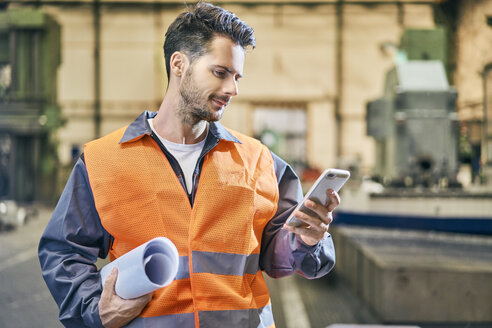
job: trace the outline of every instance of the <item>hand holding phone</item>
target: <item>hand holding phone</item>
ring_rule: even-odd
[[[320,176],[293,212],[288,218],[286,222],[287,225],[295,227],[302,227],[306,225],[303,221],[299,220],[294,217],[294,213],[298,210],[309,215],[316,216],[316,214],[311,210],[304,206],[305,201],[308,199],[324,206],[327,204],[328,199],[327,190],[331,189],[338,192],[345,183],[350,178],[350,172],[345,170],[335,169],[326,169]]]

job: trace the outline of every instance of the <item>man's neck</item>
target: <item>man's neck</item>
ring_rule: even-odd
[[[176,109],[178,104],[172,101],[169,97],[165,97],[156,116],[153,118],[153,124],[156,131],[160,136],[167,140],[175,143],[192,144],[202,141],[207,136],[208,122],[204,121],[200,121],[194,124],[187,123],[183,118],[179,116]]]

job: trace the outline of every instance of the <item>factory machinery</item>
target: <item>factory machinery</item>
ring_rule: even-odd
[[[343,202],[335,215],[335,223],[405,229],[415,229],[492,235],[492,194],[482,190],[476,193],[462,187],[457,178],[460,165],[458,150],[460,127],[456,110],[457,90],[449,85],[445,68],[446,61],[441,50],[447,48],[441,41],[445,39],[443,30],[408,30],[403,35],[401,45],[408,55],[406,60],[396,61],[394,68],[387,73],[382,97],[367,103],[366,112],[367,134],[375,139],[375,165],[372,179],[359,185],[346,186],[342,191]]]
[[[419,186],[428,188],[438,185],[442,187],[460,187],[456,179],[458,168],[458,148],[459,126],[455,105],[457,93],[454,87],[448,85],[445,71],[441,61],[407,61],[399,64],[387,74],[384,93],[382,98],[369,102],[367,106],[367,134],[374,138],[376,146],[376,156],[375,175],[385,177],[384,181],[394,187],[414,187]]]

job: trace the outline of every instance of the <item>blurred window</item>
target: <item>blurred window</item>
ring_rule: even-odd
[[[278,105],[280,106],[257,106],[253,112],[253,128],[254,136],[260,140],[274,152],[285,160],[294,165],[299,165],[306,162],[306,146],[307,124],[307,117],[305,108],[296,105],[294,107]]]

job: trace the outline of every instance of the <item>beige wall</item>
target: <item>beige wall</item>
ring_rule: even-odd
[[[398,44],[403,29],[407,27],[433,27],[432,7],[428,2],[407,4],[402,0],[399,6],[393,2],[384,3],[348,4],[343,6],[341,79],[340,92],[337,92],[337,24],[336,7],[333,1],[326,1],[319,4],[305,6],[296,4],[260,5],[224,4],[225,8],[231,10],[256,29],[257,48],[247,54],[244,75],[241,81],[239,95],[231,104],[223,118],[224,125],[251,135],[251,112],[257,102],[280,103],[296,102],[305,104],[309,121],[307,154],[310,164],[320,167],[343,166],[360,159],[366,173],[374,164],[373,142],[365,133],[365,106],[367,101],[381,96],[385,74],[393,64],[393,58],[380,50],[380,44],[387,41]],[[101,92],[102,134],[107,133],[129,122],[144,109],[157,110],[166,87],[165,67],[162,57],[162,45],[166,28],[181,10],[182,6],[125,6],[120,4],[116,7],[103,6],[101,12]],[[68,123],[60,131],[60,157],[65,163],[69,161],[71,144],[82,144],[93,138],[94,61],[93,56],[94,36],[92,7],[88,4],[76,6],[43,6],[62,24],[63,34],[62,45],[63,63],[59,72],[59,100]],[[340,96],[340,134],[336,134],[335,101]],[[337,145],[340,145],[341,153],[337,157]]]
[[[483,83],[481,74],[484,69],[485,65],[492,63],[492,28],[487,25],[486,20],[486,16],[492,16],[492,1],[488,0],[484,1],[463,0],[459,12],[458,24],[456,38],[456,58],[457,68],[455,72],[455,83],[458,90],[458,104],[459,114],[461,119],[482,119],[483,113]]]
[[[245,70],[245,79],[241,83],[240,95],[247,98],[266,101],[275,100],[306,100],[314,98],[320,98],[333,97],[334,87],[334,62],[335,14],[333,6],[317,6],[310,8],[298,6],[273,6],[269,5],[251,8],[236,6],[225,6],[225,8],[232,10],[255,29],[255,34],[257,41],[257,48],[247,55]]]
[[[101,134],[103,135],[115,130],[130,122],[144,110],[156,110],[162,99],[167,83],[162,51],[165,29],[179,12],[178,10],[162,12],[147,8],[139,9],[120,7],[101,7],[101,56],[100,60],[101,70],[101,113],[102,117]],[[58,88],[59,102],[62,108],[62,114],[68,121],[59,131],[60,146],[59,155],[63,164],[70,163],[72,145],[81,146],[95,137],[94,115],[94,23],[92,6],[88,5],[74,6],[44,6],[44,10],[52,15],[62,26],[62,64],[59,71]]]
[[[75,10],[53,6],[44,6],[44,10],[53,16],[62,27],[61,36],[61,53],[62,61],[58,74],[58,101],[62,109],[62,115],[67,120],[63,128],[59,130],[58,136],[60,140],[59,151],[60,160],[64,163],[69,163],[71,154],[71,148],[73,144],[81,144],[93,138],[94,134],[93,114],[94,92],[94,81],[93,77],[94,65],[93,49],[94,43],[94,34],[92,29],[93,19],[91,6],[80,7]]]
[[[456,57],[457,65],[457,69],[455,72],[455,79],[458,92],[458,107],[460,119],[466,121],[473,121],[483,123],[484,115],[484,100],[483,79],[482,74],[486,65],[492,64],[492,27],[488,26],[486,22],[486,18],[492,16],[492,0],[477,1],[467,0],[463,0],[460,5],[456,38],[456,47],[457,53]],[[492,183],[492,165],[490,164],[492,156],[492,142],[490,138],[490,121],[487,128],[480,124],[482,128],[480,132],[482,138],[481,149],[482,163],[486,164],[482,168],[482,174],[489,187]],[[483,136],[488,129],[488,137]],[[491,95],[487,95],[489,103]],[[479,135],[477,133],[472,130],[472,134]],[[491,113],[490,107],[487,112]]]

